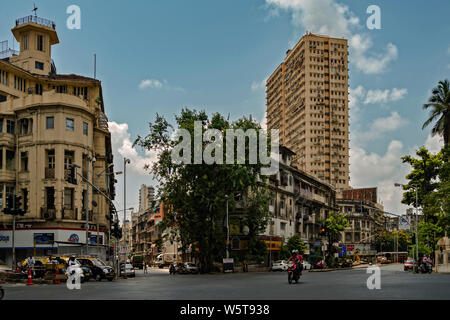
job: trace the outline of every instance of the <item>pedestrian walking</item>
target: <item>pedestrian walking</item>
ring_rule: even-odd
[[[34,268],[35,262],[35,261],[33,257],[31,256],[29,256],[27,260],[27,263],[28,269],[29,267],[32,271],[33,275],[34,278],[35,274]]]
[[[145,261],[143,265],[144,273],[145,274],[147,274],[147,265]]]

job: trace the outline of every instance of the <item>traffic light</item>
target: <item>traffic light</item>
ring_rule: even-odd
[[[417,243],[416,242],[416,236],[413,232],[411,240],[412,245],[413,244]]]
[[[14,210],[16,215],[20,215],[23,216],[25,213],[24,209],[23,211],[22,208],[22,196],[16,195],[14,200],[15,205]]]
[[[22,215],[22,217],[25,213],[25,211],[21,209],[22,207],[22,197],[18,195],[9,194],[6,198],[6,207],[2,210],[4,214],[18,215]]]
[[[14,209],[13,211],[14,205],[14,195],[12,194],[8,194],[6,198],[6,205],[4,209],[1,211],[5,214],[14,214]]]
[[[15,208],[14,207],[14,196],[13,194],[9,194],[7,197],[6,202],[6,208],[11,209]]]
[[[77,184],[76,175],[76,168],[72,165],[71,165],[69,170],[69,174],[67,178],[66,177],[66,181],[72,184]]]
[[[327,232],[326,227],[323,223],[321,226],[320,233],[319,232],[320,236],[326,236]]]

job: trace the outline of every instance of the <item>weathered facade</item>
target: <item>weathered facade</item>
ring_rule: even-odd
[[[53,22],[33,16],[18,19],[12,31],[15,38],[20,44],[20,53],[7,50],[1,54],[0,67],[0,209],[4,208],[7,195],[14,194],[22,196],[23,210],[27,212],[23,217],[19,217],[15,236],[18,258],[37,250],[37,254],[72,252],[80,252],[80,244],[86,243],[85,221],[86,204],[89,211],[89,242],[95,246],[91,252],[105,258],[109,241],[110,219],[110,204],[104,197],[86,185],[79,176],[77,185],[66,182],[71,164],[79,165],[78,172],[89,180],[110,198],[114,198],[114,176],[110,133],[103,103],[101,81],[73,74],[67,75],[58,74],[51,56],[52,46],[60,42]],[[0,233],[10,240],[0,242],[0,260],[11,260],[12,216],[0,213]]]
[[[287,51],[284,61],[280,64],[268,79],[266,85],[267,129],[279,129],[280,143],[295,152],[292,162],[296,167],[313,175],[336,188],[339,192],[349,187],[349,136],[348,89],[348,45],[346,39],[341,39],[307,33],[300,40],[292,49]]]

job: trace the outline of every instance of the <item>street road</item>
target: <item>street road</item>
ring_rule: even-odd
[[[289,285],[287,281],[287,274],[283,272],[265,272],[225,274],[191,275],[181,275],[169,276],[167,269],[150,269],[150,273],[145,275],[140,269],[134,278],[114,281],[90,282],[82,284],[81,290],[69,290],[65,284],[55,285],[36,285],[28,287],[22,284],[4,285],[5,293],[5,299],[72,300],[80,299],[84,300],[101,299],[114,300],[133,299],[144,300],[149,299],[174,300],[219,300],[223,299],[240,300],[256,300],[349,299],[450,299],[450,274],[414,274],[402,271],[403,265],[390,265],[381,267],[381,290],[368,290],[366,283],[370,274],[366,274],[366,269],[358,269],[327,272],[303,272],[303,276],[298,284]]]

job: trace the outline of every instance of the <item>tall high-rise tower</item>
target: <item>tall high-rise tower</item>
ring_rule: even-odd
[[[267,80],[266,87],[267,121],[267,129],[279,129],[280,143],[295,152],[293,165],[316,176],[320,179],[334,186],[338,191],[349,188],[349,127],[348,104],[348,47],[346,39],[340,39],[306,33],[292,49],[287,51],[285,59]]]

